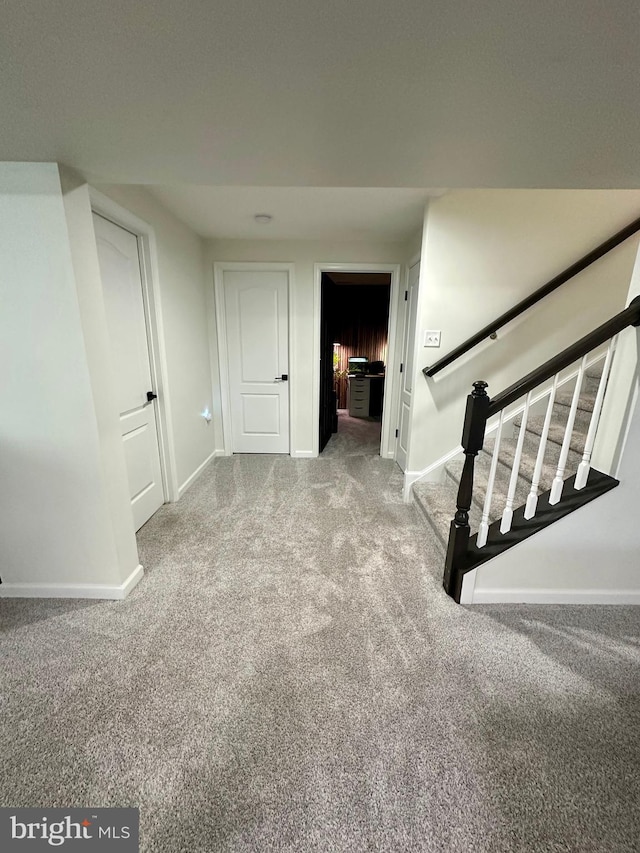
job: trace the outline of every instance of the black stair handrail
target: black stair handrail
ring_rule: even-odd
[[[640,217],[626,226],[534,292],[468,339],[447,355],[437,361],[434,365],[423,368],[423,373],[428,377],[432,377],[475,346],[496,332],[505,325],[548,295],[640,230]]]
[[[487,422],[489,418],[534,389],[542,383],[604,343],[629,326],[640,326],[640,296],[636,296],[628,307],[521,379],[510,386],[491,400],[487,393],[488,383],[480,379],[473,383],[473,391],[467,398],[464,424],[461,444],[465,457],[456,500],[456,512],[450,526],[443,582],[446,592],[459,602],[460,598],[463,573],[468,566],[470,535],[469,515],[473,496],[475,459],[483,447]]]
[[[628,307],[576,342],[510,386],[491,400],[487,412],[487,417],[494,415],[539,385],[613,337],[629,326],[640,326],[640,296],[634,298]]]

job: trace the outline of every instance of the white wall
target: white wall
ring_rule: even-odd
[[[168,396],[171,404],[168,414],[174,443],[178,485],[181,492],[188,485],[192,477],[214,454],[216,446],[216,430],[213,423],[208,424],[201,414],[205,408],[212,409],[213,395],[209,340],[208,293],[211,277],[209,269],[205,269],[204,241],[174,216],[142,187],[97,185],[97,189],[153,227],[157,243],[160,297],[166,349]]]
[[[593,450],[591,463],[593,467],[600,471],[617,477],[620,469],[622,451],[626,438],[626,434],[635,402],[640,366],[638,362],[637,334],[635,327],[630,327],[618,335],[610,376],[608,381],[597,434]],[[627,305],[640,296],[640,249],[635,260],[630,287],[626,300]]]
[[[414,258],[420,254],[422,243],[422,237],[423,227],[422,225],[407,242],[404,248],[404,258],[407,269]],[[428,210],[428,203],[425,207],[425,217]]]
[[[640,214],[640,191],[490,190],[460,190],[431,201],[425,221],[419,294],[416,371],[409,470],[422,471],[459,445],[465,401],[474,379],[488,380],[492,397],[624,307],[639,237],[632,238],[498,333],[498,340],[484,342],[432,379],[426,380],[421,371],[597,245]],[[421,340],[424,329],[442,330],[441,349],[423,349]]]
[[[293,453],[312,454],[318,427],[313,418],[313,387],[312,376],[314,356],[314,324],[319,321],[314,315],[314,263],[402,264],[407,258],[407,245],[400,243],[331,243],[319,241],[274,241],[214,240],[209,243],[209,269],[217,261],[281,262],[294,264],[291,304],[294,324],[294,337],[290,342],[291,362],[291,447]],[[214,405],[217,422],[217,434],[222,436],[219,398]],[[214,337],[214,352],[217,343]]]
[[[2,543],[0,595],[70,595],[120,597],[139,576],[133,528],[122,527],[104,476],[110,451],[96,415],[63,198],[56,164],[4,163],[0,165],[0,246],[1,266],[0,361],[4,365],[0,395],[0,539]]]

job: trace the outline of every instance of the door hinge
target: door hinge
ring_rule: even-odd
[[[405,291],[404,296],[404,300],[407,301],[408,299],[408,291]]]
[[[400,373],[404,372],[403,371],[403,363],[401,363],[400,366]]]
[[[395,431],[395,436],[397,439],[399,435],[399,431],[397,428]]]

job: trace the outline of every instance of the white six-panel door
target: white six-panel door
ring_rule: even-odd
[[[232,453],[289,453],[288,312],[288,273],[284,271],[250,270],[227,270],[223,270],[223,281],[229,386],[229,406],[231,422]]]
[[[414,362],[418,283],[419,279],[420,263],[418,262],[410,268],[408,279],[408,291],[407,295],[402,356],[403,362],[403,372],[401,378],[399,421],[398,435],[396,447],[396,461],[400,468],[405,472],[407,463]]]
[[[130,496],[135,529],[139,529],[164,502],[155,403],[147,401],[147,391],[153,392],[137,236],[94,213],[94,224],[112,357],[115,373],[121,431],[128,473]]]

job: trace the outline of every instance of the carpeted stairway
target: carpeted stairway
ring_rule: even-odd
[[[413,485],[413,497],[415,504],[429,524],[442,547],[446,550],[450,524],[456,510],[456,498],[464,461],[463,455],[446,464],[441,483],[418,482]],[[575,474],[582,458],[588,430],[602,371],[602,362],[598,362],[587,370],[584,377],[564,476],[565,480]],[[573,380],[559,388],[555,400],[538,493],[543,493],[549,489],[555,476],[575,386]],[[525,504],[531,488],[532,479],[546,412],[530,414],[527,422],[513,510]],[[513,436],[503,437],[500,446],[489,523],[503,516],[521,420],[520,416],[513,420]],[[482,515],[495,441],[494,433],[486,438],[484,448],[476,458],[473,499],[470,515],[471,533],[477,532]]]

